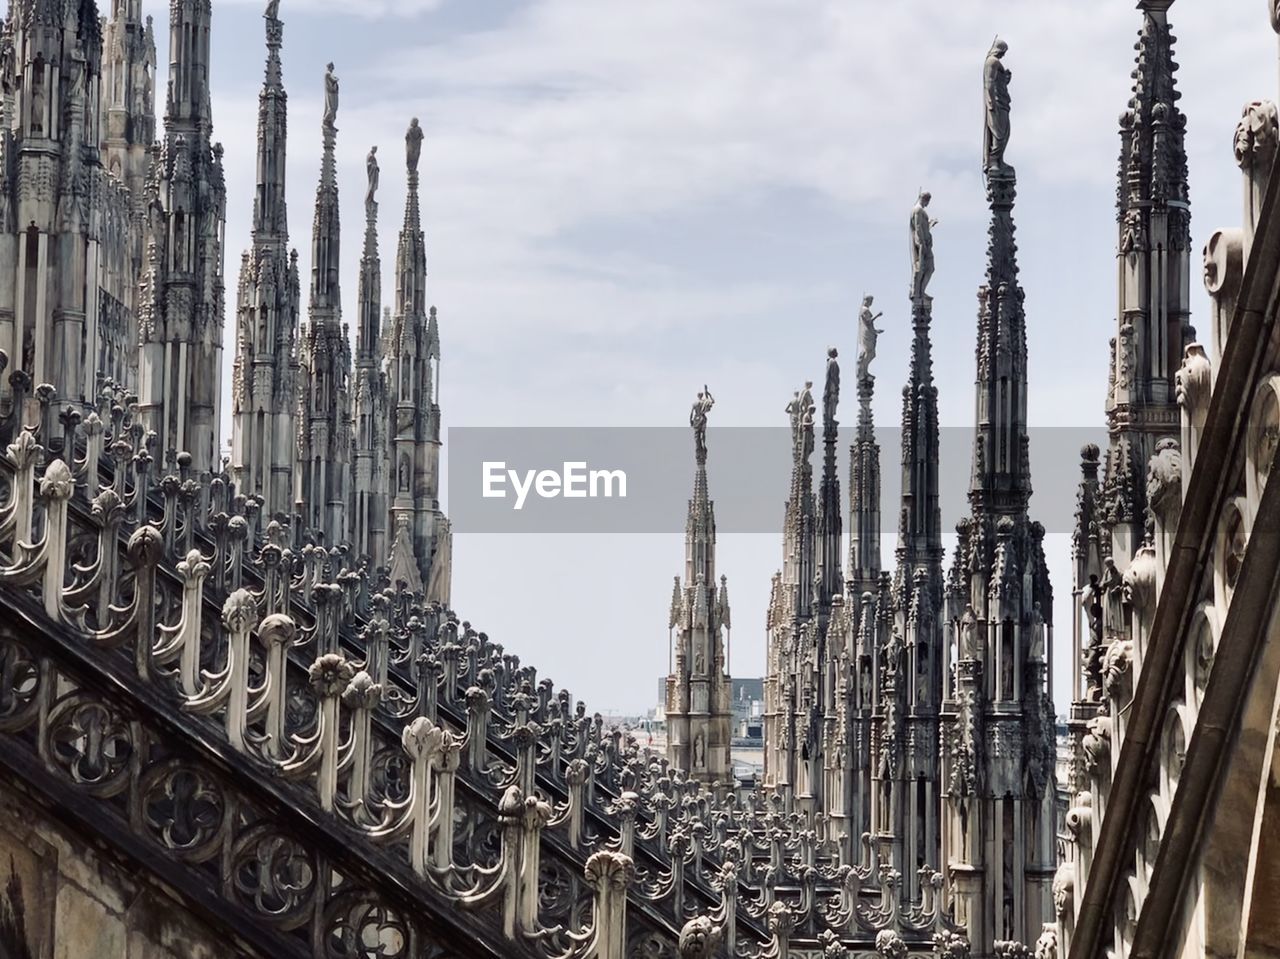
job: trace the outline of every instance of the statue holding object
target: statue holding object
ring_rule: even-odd
[[[1005,41],[997,39],[988,54],[984,69],[985,126],[984,137],[984,158],[983,169],[986,176],[1012,174],[1014,169],[1006,164],[1004,158],[1010,135],[1011,100],[1009,90],[1011,71],[1002,63],[1009,46]]]

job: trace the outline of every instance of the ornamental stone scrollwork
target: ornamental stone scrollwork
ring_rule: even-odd
[[[230,854],[234,896],[284,930],[300,927],[311,919],[315,896],[320,879],[318,865],[312,853],[297,840],[276,831],[267,823],[243,833],[233,845]]]
[[[146,824],[158,842],[189,861],[201,862],[219,851],[229,812],[221,785],[200,770],[174,762],[152,770],[141,783],[142,801]]]
[[[411,926],[405,916],[372,894],[358,891],[353,891],[336,898],[326,911],[323,921],[326,944],[325,959],[410,959],[413,940]]]
[[[71,782],[86,788],[93,796],[110,797],[127,787],[130,773],[130,760],[136,748],[133,723],[111,705],[74,691],[60,699],[50,712],[45,735],[50,760]]]

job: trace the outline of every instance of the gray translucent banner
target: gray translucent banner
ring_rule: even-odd
[[[671,533],[684,531],[695,471],[694,438],[690,428],[500,428],[449,428],[446,436],[448,511],[455,533]],[[780,533],[790,484],[792,439],[789,427],[724,427],[708,429],[708,484],[719,533]],[[1030,513],[1051,533],[1070,533],[1073,523],[1082,447],[1090,442],[1106,448],[1105,429],[1048,427],[1029,430],[1033,492]],[[968,514],[973,429],[940,429],[941,499],[944,532],[953,531],[956,521]],[[880,448],[882,534],[896,534],[901,490],[901,429],[885,428],[874,431]],[[845,429],[835,449],[847,531],[852,429]],[[821,482],[824,451],[820,434],[811,461],[815,494]]]

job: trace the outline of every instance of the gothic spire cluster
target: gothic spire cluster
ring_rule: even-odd
[[[1026,420],[1027,371],[1026,326],[1013,225],[1016,173],[1004,157],[1010,136],[1008,46],[997,40],[984,67],[985,124],[983,165],[991,214],[986,277],[979,294],[975,435],[970,518],[961,522],[958,552],[944,580],[938,406],[930,336],[934,302],[927,290],[935,268],[930,194],[922,192],[912,213],[911,353],[902,413],[902,494],[893,578],[879,568],[879,456],[871,416],[878,317],[867,296],[858,316],[857,425],[851,449],[851,527],[848,579],[832,574],[831,557],[840,555],[840,503],[834,466],[840,367],[831,349],[823,408],[823,474],[816,497],[813,490],[814,408],[809,384],[792,399],[793,467],[785,521],[783,570],[776,574],[768,613],[764,786],[780,791],[785,807],[824,815],[845,856],[857,857],[857,838],[865,836],[883,867],[899,871],[905,896],[921,893],[920,863],[952,868],[951,893],[975,943],[1036,938],[1042,926],[1055,852],[1053,773],[1054,715],[1048,692],[1050,594],[1041,527],[1026,516],[1031,491]]]
[[[210,42],[214,9],[212,0],[171,0],[163,132],[156,129],[155,27],[141,0],[112,0],[108,17],[100,21],[95,2],[14,2],[0,40],[0,269],[13,272],[17,308],[0,310],[0,347],[18,372],[0,385],[0,408],[32,403],[33,388],[47,384],[53,408],[72,420],[108,391],[127,407],[136,402],[138,426],[167,469],[187,468],[197,490],[222,474],[256,511],[255,537],[280,528],[284,543],[337,549],[389,577],[391,569],[434,599],[448,598],[451,532],[439,504],[439,333],[435,310],[427,305],[425,251],[418,197],[422,131],[415,119],[406,140],[409,196],[398,259],[395,336],[385,335],[377,234],[377,148],[371,153],[358,293],[355,365],[343,314],[337,137],[339,82],[331,63],[323,76],[324,102],[305,323],[298,253],[290,245],[286,183],[288,99],[283,76],[284,27],[277,0],[267,3],[263,19],[265,58],[258,106],[252,230],[235,289],[230,458],[224,461],[221,437],[225,298],[226,191],[222,145],[213,141]],[[391,554],[400,528],[398,566]]]
[[[1120,119],[1121,145],[1117,189],[1117,229],[1118,308],[1115,335],[1111,341],[1110,368],[1106,408],[1111,436],[1104,464],[1103,496],[1108,527],[1120,531],[1116,544],[1120,562],[1136,554],[1146,536],[1147,512],[1144,471],[1162,436],[1177,432],[1178,420],[1174,379],[1186,347],[1196,338],[1190,323],[1191,245],[1187,154],[1185,146],[1186,118],[1178,106],[1174,37],[1168,16],[1173,0],[1143,0],[1132,96]]]

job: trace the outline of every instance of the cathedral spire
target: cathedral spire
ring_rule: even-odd
[[[309,320],[300,351],[300,365],[304,373],[306,392],[302,399],[298,441],[298,500],[310,530],[321,535],[327,547],[348,543],[346,513],[351,481],[351,424],[350,391],[351,355],[348,337],[341,323],[339,200],[335,160],[339,83],[331,62],[324,75],[323,151],[314,220]]]
[[[212,143],[212,115],[209,96],[209,39],[212,15],[211,0],[172,0],[170,7],[170,59],[164,142],[153,153],[153,165],[144,190],[147,228],[139,312],[139,401],[144,423],[157,434],[159,449],[188,451],[196,474],[210,474],[221,468],[221,382],[225,316],[224,245],[226,197],[221,145]],[[148,64],[136,60],[155,57],[150,24],[139,38],[136,20],[139,4],[118,0],[111,35],[145,48],[123,61],[116,60],[114,48],[107,72],[115,87],[103,93],[108,107],[108,154],[121,159],[128,180],[130,143],[148,134],[151,92]]]
[[[1115,538],[1116,560],[1128,559],[1141,543],[1145,518],[1144,477],[1147,463],[1161,437],[1178,432],[1179,414],[1174,395],[1174,379],[1187,344],[1195,339],[1190,323],[1190,217],[1187,160],[1185,145],[1186,119],[1179,108],[1173,35],[1167,15],[1174,0],[1141,0],[1143,19],[1139,37],[1132,95],[1120,122],[1121,147],[1117,186],[1118,268],[1117,332],[1112,342],[1111,371],[1106,405],[1111,437],[1106,459],[1103,498]]]
[[[877,588],[880,572],[881,501],[880,451],[875,439],[872,409],[875,377],[868,371],[876,353],[876,344],[881,331],[874,324],[881,314],[872,314],[873,296],[866,295],[859,311],[857,373],[856,384],[859,407],[856,437],[850,451],[850,547],[846,603],[855,609],[859,608],[862,595]]]
[[[1024,295],[1019,283],[1013,211],[1016,197],[1016,171],[1003,160],[1010,132],[1009,72],[1002,62],[1008,46],[998,39],[987,57],[984,79],[987,108],[984,167],[991,218],[986,282],[979,291],[977,362],[977,417],[970,498],[976,513],[1024,516],[1031,493],[1027,416],[1027,361]]]
[[[270,3],[264,16],[267,52],[265,76],[259,99],[256,184],[251,247],[243,258],[238,297],[237,322],[238,343],[233,372],[233,472],[241,494],[262,497],[264,519],[287,520],[294,507],[295,495],[293,475],[297,441],[294,421],[297,408],[298,368],[297,344],[300,291],[296,253],[288,251],[288,225],[285,195],[287,98],[281,79],[280,53],[284,27],[277,15],[278,2]]]
[[[368,181],[365,199],[366,223],[360,266],[358,293],[359,316],[358,320],[356,361],[358,367],[374,367],[378,365],[378,352],[382,338],[381,317],[381,267],[378,240],[378,205],[376,197],[380,179],[376,145],[370,149],[366,163]]]
[[[937,390],[934,386],[931,343],[932,299],[926,291],[934,270],[932,229],[937,223],[928,212],[932,194],[922,191],[910,217],[913,257],[912,318],[913,334],[908,382],[903,389],[902,440],[902,497],[899,519],[895,589],[900,606],[910,606],[918,572],[922,571],[931,596],[936,598],[941,582],[942,544],[939,481],[939,438]]]
[[[729,621],[728,599],[724,576],[717,584],[715,576],[715,510],[709,496],[706,471],[708,415],[716,402],[705,385],[691,407],[690,424],[694,434],[695,469],[693,493],[689,501],[686,526],[684,582],[676,576],[669,622],[671,671],[666,684],[668,756],[673,767],[687,771],[693,779],[706,782],[724,779],[732,770],[730,759],[730,680],[727,672]]]
[[[944,787],[943,842],[954,868],[974,868],[975,881],[957,890],[956,909],[968,917],[968,931],[976,950],[988,955],[992,940],[1033,940],[1045,921],[1055,857],[1054,712],[1049,692],[1053,599],[1044,552],[1044,528],[1027,516],[1031,491],[1027,421],[1027,346],[1023,293],[1019,284],[1013,213],[1017,174],[1004,157],[1010,137],[1009,71],[1003,62],[1009,47],[998,39],[987,55],[984,70],[985,121],[983,162],[990,213],[987,277],[979,291],[975,435],[969,496],[972,515],[958,523],[959,541],[949,580],[946,615],[951,643],[943,644],[940,781]],[[1006,744],[1015,740],[1020,749],[1011,755]]]
[[[210,41],[212,10],[212,0],[170,0],[170,63],[165,115],[166,131],[171,138],[181,135],[189,140],[198,135],[208,136],[212,128],[212,115],[209,86],[210,68]]]
[[[395,475],[390,514],[398,528],[404,517],[410,517],[413,549],[430,599],[448,602],[451,532],[439,504],[439,453],[441,444],[439,394],[440,343],[435,307],[427,308],[425,245],[419,210],[419,170],[424,132],[414,117],[405,136],[408,189],[404,221],[398,245],[396,271],[396,309],[391,334],[392,401],[396,409],[392,441]]]
[[[843,591],[841,570],[842,520],[842,506],[837,461],[838,422],[836,418],[840,393],[840,368],[837,349],[833,347],[828,350],[824,387],[823,434],[824,447],[823,468],[817,502],[816,549],[816,570],[818,613],[824,617],[829,615],[833,598]]]
[[[419,193],[419,163],[424,135],[418,120],[414,118],[406,135],[408,186],[403,228],[400,235],[397,254],[397,274],[396,313],[402,316],[425,316],[426,265],[425,244],[421,223]]]
[[[813,489],[811,459],[814,448],[814,416],[816,409],[812,394],[812,381],[806,381],[802,390],[796,391],[786,409],[791,421],[793,463],[789,497],[785,518],[783,584],[791,594],[792,613],[798,619],[807,619],[811,615],[816,558],[814,537],[816,504]]]
[[[366,226],[359,274],[354,427],[355,431],[351,526],[353,544],[357,555],[365,557],[373,567],[385,565],[388,554],[388,432],[385,427],[389,414],[387,379],[382,370],[383,354],[383,328],[381,312],[381,267],[377,235],[378,203],[375,199],[381,178],[375,145],[368,154],[366,166],[368,180],[365,198]]]
[[[312,258],[312,278],[310,294],[311,322],[337,327],[341,319],[340,270],[340,225],[335,153],[337,129],[336,124],[339,84],[334,72],[334,65],[330,62],[325,73],[325,109],[322,125],[323,148],[320,179],[317,190],[313,227]]]
[[[695,470],[693,494],[689,502],[686,526],[686,582],[693,583],[703,581],[709,584],[715,584],[715,524],[714,511],[709,496],[706,469],[707,456],[706,433],[708,415],[714,404],[714,399],[706,386],[698,395],[691,411],[690,424],[695,434]]]
[[[264,81],[259,97],[257,149],[256,192],[252,227],[255,243],[276,239],[282,246],[288,243],[288,223],[285,196],[287,110],[287,95],[283,85],[280,53],[283,41],[283,24],[269,8],[265,20],[267,54]]]

